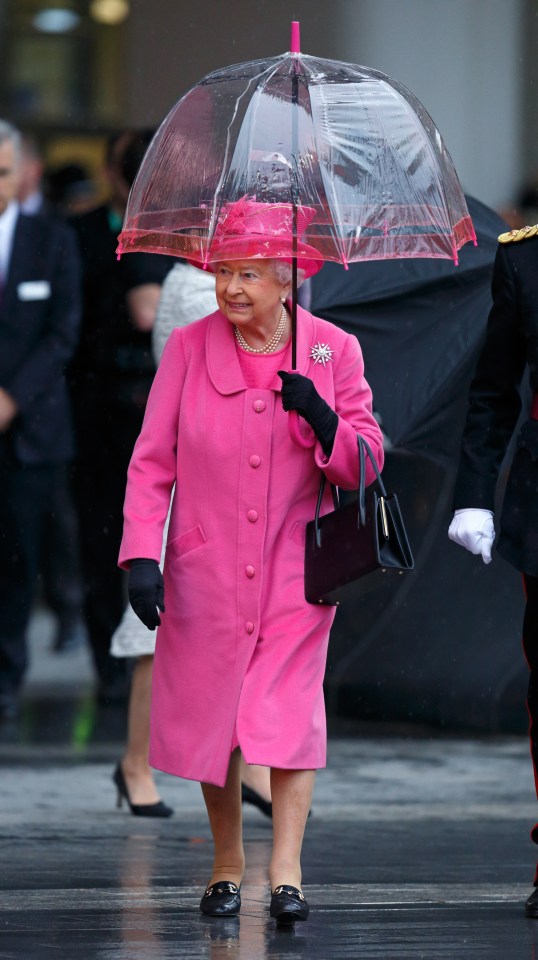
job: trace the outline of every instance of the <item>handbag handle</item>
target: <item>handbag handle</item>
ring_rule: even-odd
[[[366,520],[365,494],[366,488],[365,474],[366,470],[366,464],[365,451],[369,459],[374,470],[382,497],[386,498],[387,494],[377,463],[370,447],[366,440],[358,433],[357,438],[359,453],[359,466],[360,470],[359,487],[359,526],[365,524]]]
[[[358,514],[357,522],[359,527],[366,524],[366,483],[365,479],[366,465],[366,456],[368,456],[374,470],[382,497],[387,497],[386,490],[376,461],[368,442],[358,433],[357,438],[359,462],[359,481]],[[316,544],[319,549],[321,546],[321,534],[319,526],[319,517],[326,481],[326,475],[322,472],[315,513],[314,522]],[[331,483],[333,499],[335,510],[339,508],[340,504],[337,488]]]

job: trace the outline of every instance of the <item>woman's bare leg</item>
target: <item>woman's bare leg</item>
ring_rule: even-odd
[[[223,788],[205,783],[201,783],[214,843],[214,860],[210,884],[223,880],[231,881],[239,886],[242,880],[245,862],[242,838],[242,825],[240,779],[240,752],[236,749],[232,754],[226,783]]]
[[[241,755],[241,782],[257,793],[266,801],[271,802],[271,785],[270,768],[263,766],[250,764],[246,764]]]
[[[295,770],[271,769],[271,787],[273,810],[273,849],[269,869],[271,890],[282,884],[288,884],[300,889],[302,876],[300,858],[305,827],[311,805],[316,770],[299,771]]]
[[[148,655],[137,658],[132,675],[128,709],[128,724],[126,749],[121,761],[121,767],[132,804],[143,805],[159,802],[159,797],[148,760],[151,687],[153,656]]]

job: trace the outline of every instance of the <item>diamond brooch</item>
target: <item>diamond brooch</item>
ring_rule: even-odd
[[[313,359],[315,364],[320,363],[325,366],[327,362],[332,361],[333,351],[327,343],[322,343],[318,341],[311,349],[310,358]]]

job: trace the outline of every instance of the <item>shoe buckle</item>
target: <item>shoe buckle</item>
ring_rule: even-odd
[[[305,898],[303,894],[300,890],[289,887],[290,888],[286,888],[287,885],[281,885],[275,889],[274,894],[277,895],[284,893],[290,896],[297,896],[300,900],[304,902]]]
[[[205,892],[205,896],[210,896],[214,893],[218,894],[222,894],[226,893],[235,894],[238,892],[238,888],[233,882],[229,881],[219,882],[221,883],[216,883],[208,887]]]

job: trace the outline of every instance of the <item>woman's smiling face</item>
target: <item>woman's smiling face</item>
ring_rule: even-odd
[[[289,292],[289,284],[282,284],[276,277],[270,260],[258,259],[254,260],[236,260],[220,262],[214,265],[216,280],[216,296],[219,308],[229,321],[238,326],[248,325],[273,328],[278,321],[281,311],[281,298],[286,297]]]

